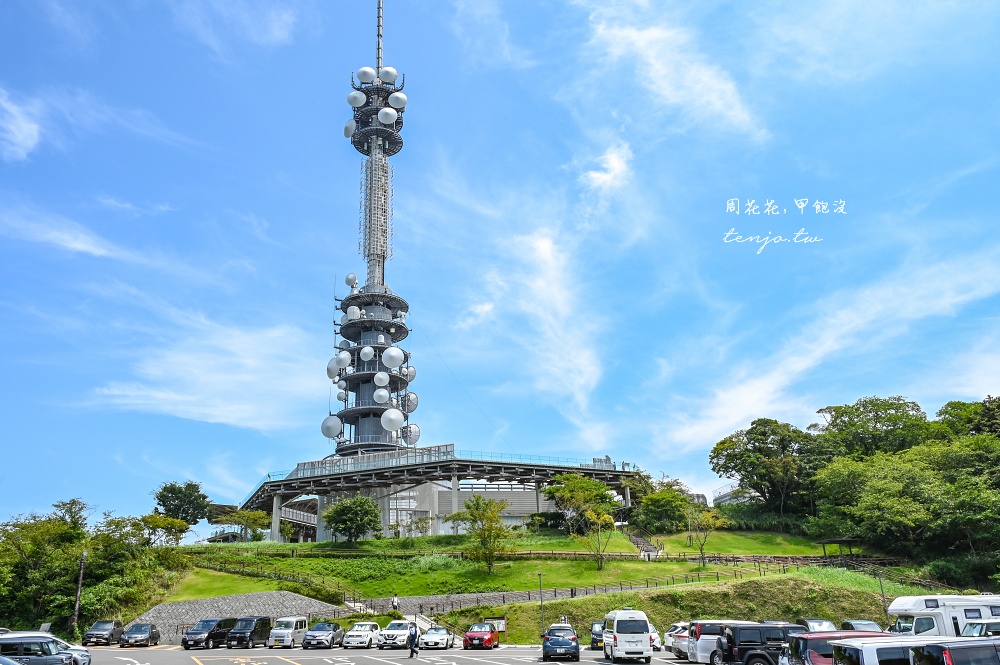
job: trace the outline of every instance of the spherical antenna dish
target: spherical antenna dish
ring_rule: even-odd
[[[375,80],[376,76],[375,70],[371,67],[361,67],[357,72],[357,76],[359,80],[363,83],[371,83]]]
[[[398,117],[398,113],[394,108],[382,108],[378,113],[378,119],[382,124],[389,125],[394,124]]]
[[[383,428],[388,431],[396,431],[402,426],[405,421],[404,413],[394,408],[390,408],[385,411],[380,418]]]
[[[349,273],[345,278],[345,282],[347,286],[352,287],[356,285],[358,281],[357,276],[353,273]]]
[[[327,374],[328,378],[332,380],[336,380],[339,375],[339,367],[337,363],[337,358],[333,357],[329,362],[327,366]]]
[[[367,100],[365,93],[356,90],[351,92],[347,97],[347,101],[350,106],[357,108],[364,106]]]
[[[382,387],[388,385],[390,378],[388,374],[384,372],[379,372],[374,375],[373,381],[377,386]]]
[[[389,391],[384,388],[377,388],[373,394],[373,398],[376,403],[383,404],[390,400],[390,395]]]
[[[389,96],[387,100],[390,106],[396,109],[404,109],[408,101],[407,95],[402,92],[394,92]]]
[[[335,358],[337,367],[342,369],[350,366],[352,361],[352,357],[350,351],[340,351]]]
[[[343,425],[340,419],[336,416],[330,415],[321,423],[321,433],[327,438],[332,439],[337,437],[343,432]]]
[[[344,134],[345,138],[351,138],[355,132],[357,125],[356,121],[354,119],[350,119],[345,125],[344,130]]]
[[[365,361],[369,361],[373,358],[375,353],[373,348],[369,346],[366,346],[361,349],[359,356],[360,355],[361,360]]]
[[[397,347],[387,347],[382,354],[382,361],[387,367],[396,368],[403,364],[405,359],[405,355],[402,350]]]
[[[398,76],[398,72],[395,68],[387,66],[379,70],[378,77],[383,83],[394,84]]]

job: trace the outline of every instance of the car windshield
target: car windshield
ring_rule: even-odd
[[[144,634],[150,631],[150,624],[138,624],[129,628],[126,632],[133,634]]]
[[[329,632],[334,630],[332,625],[327,623],[318,623],[313,625],[310,630],[316,632]]]
[[[408,623],[404,621],[393,621],[386,626],[385,630],[408,630]]]
[[[249,630],[253,629],[255,622],[251,619],[239,619],[236,623],[233,630]]]
[[[903,616],[899,616],[895,624],[895,632],[902,633],[910,632],[913,627],[914,617],[905,615]]]
[[[636,619],[623,619],[616,622],[615,630],[619,634],[643,634],[649,632],[649,626],[648,621]]]
[[[194,631],[209,631],[214,628],[217,622],[209,620],[201,620],[194,625],[192,629]]]
[[[431,627],[426,632],[427,635],[436,634],[447,634],[447,629],[443,627]]]
[[[469,632],[492,632],[492,627],[488,624],[482,623],[478,623],[473,625],[469,628]]]
[[[549,628],[547,635],[554,637],[571,637],[575,634],[572,629],[558,628]]]
[[[363,632],[367,632],[372,630],[372,625],[369,623],[355,623],[351,628],[349,632],[359,631]]]
[[[594,631],[602,631],[603,629],[603,623],[599,622],[593,622],[591,630]]]
[[[92,630],[111,630],[114,626],[113,622],[107,621],[109,622],[98,622],[93,625]]]
[[[294,628],[294,621],[277,621],[274,626],[275,629],[289,630]]]

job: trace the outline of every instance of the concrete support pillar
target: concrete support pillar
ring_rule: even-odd
[[[387,536],[390,535],[388,526],[390,522],[390,503],[391,499],[390,494],[392,493],[393,487],[379,489],[375,492],[380,509],[382,525],[382,533]]]
[[[316,542],[328,542],[332,541],[333,537],[331,530],[327,528],[322,518],[323,513],[332,505],[331,498],[327,495],[318,495],[317,500],[317,515]]]
[[[542,482],[536,479],[535,484],[536,513],[541,513],[541,490]]]
[[[431,535],[439,535],[438,528],[438,523],[437,516],[439,512],[439,499],[438,486],[435,484],[430,484],[425,486],[430,494],[430,511],[429,513],[432,519],[431,524]]]
[[[274,494],[272,502],[272,509],[270,535],[270,540],[274,542],[281,542],[280,524],[281,508],[283,501],[283,496],[280,494]]]
[[[459,479],[456,473],[452,475],[452,514],[459,512]],[[458,522],[453,522],[453,531],[456,535],[458,532]]]
[[[624,504],[625,507],[631,507],[630,488],[623,485],[622,488],[623,492]]]

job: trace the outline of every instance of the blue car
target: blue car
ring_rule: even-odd
[[[542,636],[542,661],[548,661],[553,657],[566,658],[576,661],[580,661],[580,645],[578,636],[570,624],[552,624],[548,630]]]

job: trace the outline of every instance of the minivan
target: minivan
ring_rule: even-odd
[[[195,647],[211,649],[218,645],[227,644],[229,633],[238,619],[230,617],[231,618],[213,618],[200,620],[182,635],[181,644],[185,650]]]
[[[979,638],[975,639],[966,638],[958,641],[954,640],[922,646],[912,647],[912,664],[917,665],[1000,665],[1000,642],[994,639]]]
[[[889,634],[879,638],[842,639],[832,641],[834,665],[910,665],[910,648],[954,639],[940,636],[904,636]]]
[[[835,640],[842,640],[871,637],[876,638],[890,638],[895,636],[889,633],[854,631],[823,631],[819,632],[807,632],[789,636],[787,652],[787,659],[788,665],[832,665],[833,653],[833,647],[830,643]]]
[[[50,638],[31,636],[18,637],[0,636],[0,655],[11,659],[24,665],[71,665],[73,661],[72,655],[68,652],[63,652],[58,645]]]
[[[649,621],[647,615],[643,612],[627,607],[623,609],[610,612],[605,616],[603,637],[604,647],[604,657],[617,664],[622,659],[643,659],[647,664],[651,662],[653,641],[649,631]]]
[[[266,644],[271,630],[271,618],[264,616],[246,616],[238,619],[229,633],[226,644],[227,648],[244,647],[254,648],[258,644]]]
[[[283,617],[276,620],[267,640],[267,645],[269,649],[275,646],[284,646],[290,648],[294,648],[297,643],[301,644],[308,629],[308,619],[304,616],[292,616],[290,617]]]

